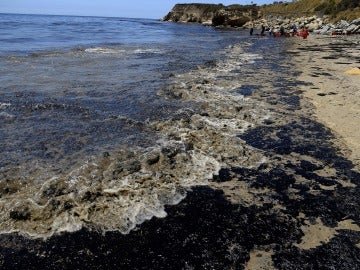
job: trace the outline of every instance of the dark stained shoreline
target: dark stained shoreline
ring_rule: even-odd
[[[285,53],[273,60],[274,55],[264,56],[266,61],[257,67],[256,72],[240,75],[244,77],[244,86],[241,90],[249,96],[267,103],[274,116],[259,126],[240,135],[247,144],[264,151],[267,161],[257,169],[237,167],[222,171],[219,176],[214,177],[214,182],[225,185],[231,178],[239,183],[245,183],[257,190],[272,190],[267,194],[255,194],[261,205],[248,205],[230,202],[223,190],[205,186],[193,188],[180,204],[165,208],[168,215],[165,219],[152,219],[142,224],[128,235],[115,232],[101,233],[86,230],[55,236],[45,241],[39,240],[30,240],[18,235],[1,235],[0,262],[0,269],[244,269],[252,250],[271,251],[274,266],[279,269],[360,269],[360,232],[348,230],[340,230],[329,242],[312,249],[302,249],[296,246],[304,235],[301,227],[308,222],[315,223],[318,218],[328,227],[334,227],[343,220],[351,220],[360,225],[360,174],[353,170],[353,163],[342,156],[332,141],[336,139],[329,129],[313,119],[311,106],[302,100],[299,86],[305,83],[295,79],[300,72],[292,68],[291,56]],[[336,173],[322,176],[317,172],[330,167]],[[354,186],[344,186],[339,184],[338,180],[349,182]],[[239,191],[235,185],[233,192]],[[305,179],[302,183],[297,179]]]
[[[345,218],[351,218],[359,222],[359,189],[340,189],[335,193],[325,192],[320,196],[306,195],[307,187],[300,187],[305,198],[301,201],[294,201],[289,199],[285,191],[287,186],[294,183],[293,177],[282,170],[280,165],[268,171],[265,167],[258,171],[236,169],[232,171],[256,186],[269,186],[278,192],[277,199],[287,206],[288,211],[281,213],[274,211],[270,203],[261,207],[246,207],[229,203],[224,196],[223,192],[206,187],[196,187],[180,205],[167,207],[168,216],[164,219],[153,219],[141,225],[139,229],[126,235],[114,232],[103,234],[86,230],[54,237],[46,241],[26,239],[15,235],[1,235],[1,257],[2,269],[111,269],[115,268],[120,269],[242,269],[249,258],[250,250],[257,246],[275,250],[273,261],[279,269],[348,269],[357,269],[360,263],[359,248],[354,245],[360,241],[360,232],[342,231],[330,243],[305,252],[291,245],[300,241],[302,234],[300,227],[302,222],[295,218],[301,210],[314,219],[320,217],[329,226],[334,226],[336,222]],[[351,164],[331,151],[327,145],[319,148],[328,152],[324,160],[335,163],[339,171],[339,175],[358,182],[359,175],[351,171]],[[307,161],[301,161],[298,165],[289,163],[285,165],[300,174],[309,177],[316,178],[312,171],[317,167]],[[317,183],[331,184],[331,179],[317,177]],[[303,151],[312,146],[305,143]],[[313,129],[322,128],[313,123]],[[284,144],[285,150],[290,145]],[[321,154],[320,150],[315,154]]]

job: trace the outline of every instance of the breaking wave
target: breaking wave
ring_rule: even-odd
[[[240,95],[237,90],[241,87],[238,70],[260,58],[259,55],[245,54],[239,44],[226,48],[223,52],[225,59],[210,66],[202,66],[188,73],[175,75],[167,86],[158,91],[158,95],[167,99],[191,102],[195,107],[180,109],[168,120],[150,121],[145,124],[160,136],[155,144],[150,147],[123,146],[90,158],[80,166],[76,165],[70,170],[46,175],[47,168],[41,168],[41,164],[37,164],[39,169],[20,177],[0,182],[0,231],[4,233],[17,232],[32,237],[48,237],[54,234],[79,230],[83,227],[90,229],[106,231],[119,231],[126,234],[139,224],[154,217],[162,218],[166,216],[165,205],[178,204],[186,195],[187,190],[196,185],[206,185],[221,169],[241,165],[251,167],[258,166],[265,159],[261,152],[248,146],[237,136],[244,131],[260,123],[271,115],[261,103]],[[102,48],[93,48],[86,51],[97,53],[113,53]],[[6,109],[11,105],[2,103],[0,109]]]

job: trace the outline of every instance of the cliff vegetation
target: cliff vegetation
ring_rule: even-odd
[[[241,27],[253,20],[269,17],[297,18],[307,16],[316,16],[320,17],[327,16],[331,22],[335,23],[341,20],[351,21],[360,17],[360,0],[293,0],[292,2],[274,1],[273,4],[259,6],[255,5],[235,5],[225,6],[222,4],[178,4],[162,19],[166,21],[181,22],[193,22],[217,26]]]
[[[360,0],[297,0],[290,2],[274,2],[273,4],[261,6],[261,10],[266,17],[270,15],[274,16],[295,17],[309,16],[314,15],[321,16],[328,15],[332,22],[336,22],[342,20],[346,20],[350,21],[355,19],[360,18]]]

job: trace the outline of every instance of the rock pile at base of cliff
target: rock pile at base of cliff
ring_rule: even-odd
[[[260,29],[263,25],[269,30],[271,29],[274,33],[279,32],[282,26],[286,31],[291,31],[292,26],[295,25],[298,29],[304,27],[310,31],[316,34],[331,35],[345,35],[360,34],[360,18],[357,19],[350,22],[342,20],[334,24],[329,21],[328,17],[311,16],[311,17],[288,18],[276,17],[272,17],[262,18],[252,21],[247,22],[243,27],[246,28],[251,28],[251,27]]]

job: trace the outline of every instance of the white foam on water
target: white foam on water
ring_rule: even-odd
[[[248,128],[253,125],[249,123],[248,122],[241,119],[223,119],[206,117],[203,121],[206,125],[218,130],[222,130],[224,134],[230,135],[234,135],[242,133]]]
[[[79,230],[83,227],[83,223],[76,220],[73,215],[71,215],[68,213],[63,213],[65,214],[56,217],[51,227],[53,228],[53,234],[58,234],[64,232],[74,232]]]
[[[9,108],[11,105],[11,103],[1,103],[0,101],[0,110],[3,110]]]
[[[158,49],[144,49],[146,48],[140,49],[131,49],[115,48],[99,47],[95,47],[93,48],[87,48],[84,50],[86,53],[103,54],[149,54],[161,54],[165,51]]]
[[[10,121],[15,119],[16,117],[16,116],[7,112],[2,111],[1,113],[0,111],[0,119],[4,120],[5,121]]]
[[[118,49],[102,47],[97,47],[93,48],[88,48],[84,50],[85,52],[89,53],[106,54],[121,54],[126,53],[126,50],[124,49]]]
[[[257,59],[257,55],[243,54],[241,46],[234,46],[225,50],[227,58],[213,67],[203,67],[185,74],[176,75],[168,90],[160,91],[161,95],[178,93],[182,100],[193,102],[198,105],[199,113],[188,110],[180,109],[178,115],[185,116],[156,122],[148,122],[149,128],[156,130],[160,138],[154,146],[145,149],[125,146],[120,149],[116,149],[105,156],[93,157],[64,174],[55,175],[44,182],[26,179],[7,183],[9,192],[3,195],[0,204],[0,232],[18,232],[31,237],[47,237],[63,232],[73,232],[83,227],[105,231],[119,231],[127,234],[139,224],[154,217],[162,218],[166,217],[165,206],[176,204],[185,198],[186,192],[195,186],[206,185],[221,169],[239,166],[256,166],[265,160],[261,152],[246,145],[238,136],[247,129],[258,124],[270,115],[263,104],[237,94],[235,90],[241,86],[238,75],[230,71],[241,69],[243,64]],[[122,51],[98,47],[86,49],[88,53],[122,53]],[[136,53],[155,53],[142,50]]]
[[[134,52],[136,54],[160,54],[164,53],[164,51],[159,49],[135,49]]]

